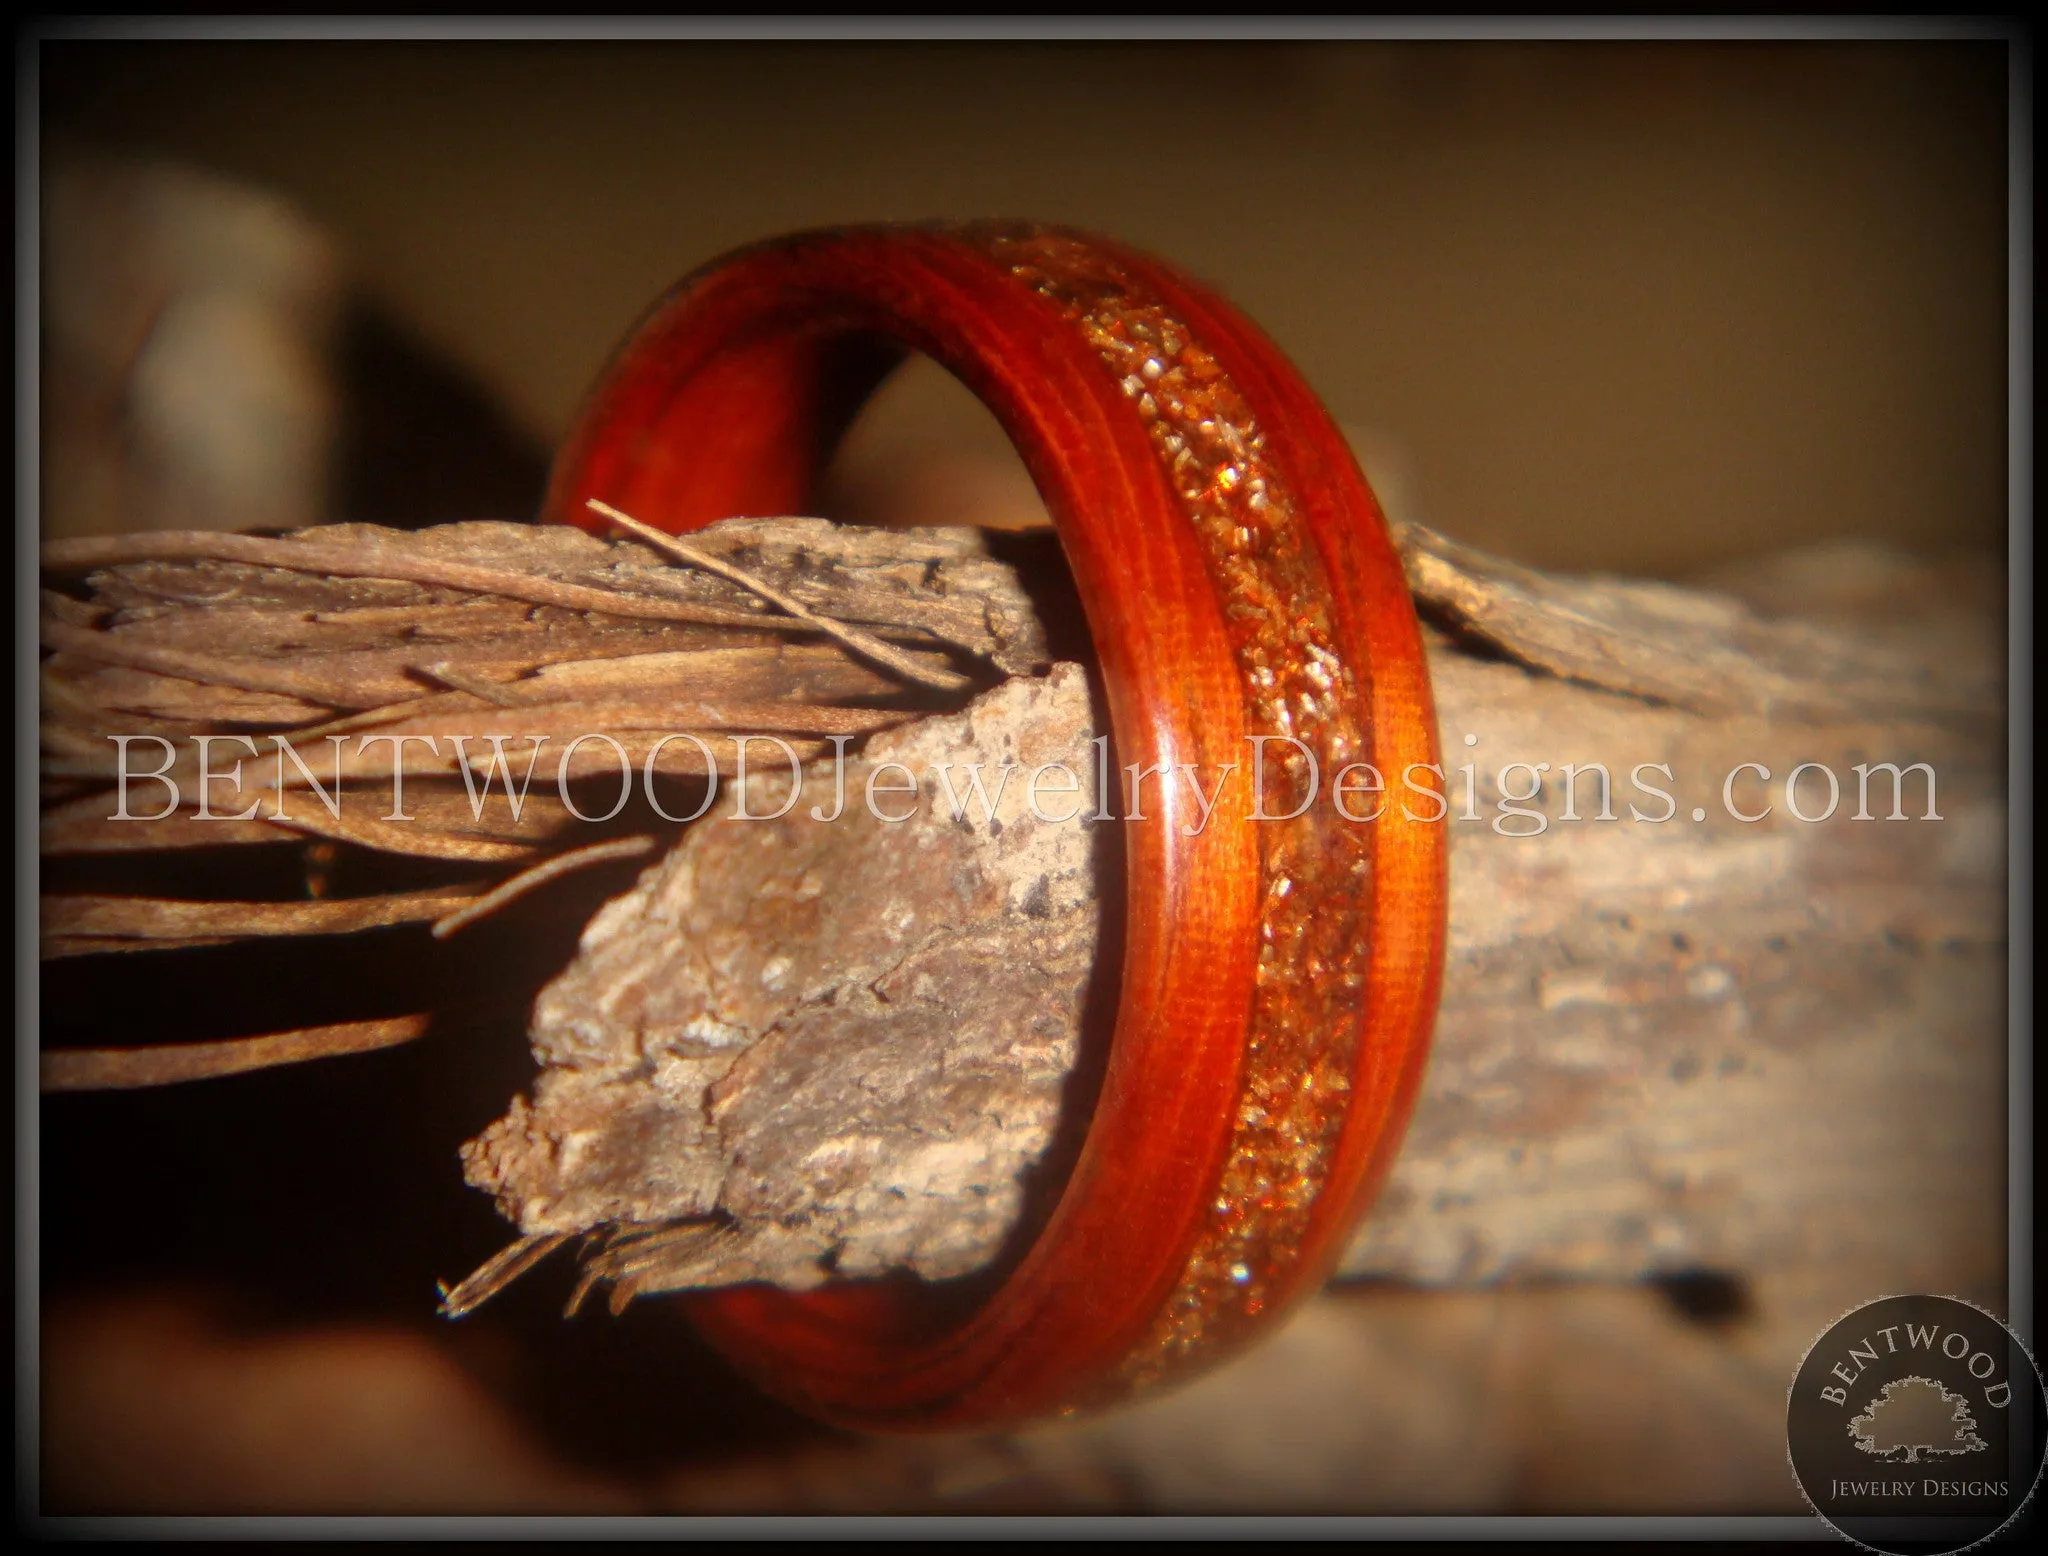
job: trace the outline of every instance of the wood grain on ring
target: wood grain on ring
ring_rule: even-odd
[[[770,1390],[829,1420],[869,1428],[974,1427],[1100,1405],[1229,1353],[1325,1277],[1397,1145],[1423,1064],[1441,970],[1445,912],[1443,829],[1405,810],[1404,774],[1438,760],[1419,626],[1382,516],[1334,422],[1276,347],[1226,302],[1150,258],[1086,234],[1019,224],[832,229],[743,250],[690,277],[652,311],[607,370],[556,465],[546,515],[583,523],[592,497],[677,533],[726,517],[802,511],[813,478],[861,401],[906,349],[930,354],[987,402],[1017,445],[1059,529],[1098,652],[1121,762],[1167,772],[1143,781],[1142,819],[1126,819],[1127,921],[1115,1034],[1084,1146],[1047,1224],[994,1290],[965,1309],[906,1285],[865,1282],[803,1295],[745,1288],[692,1299],[699,1325]],[[1352,821],[1332,802],[1335,779],[1356,762],[1375,768],[1385,793],[1351,792]],[[1253,739],[1267,736],[1264,810],[1282,820],[1254,820]],[[1210,793],[1234,763],[1205,827],[1190,777]]]

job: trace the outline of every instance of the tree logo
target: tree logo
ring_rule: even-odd
[[[1966,1398],[1943,1387],[1938,1380],[1911,1375],[1888,1382],[1864,1413],[1851,1420],[1848,1430],[1861,1450],[1891,1462],[1920,1463],[1923,1455],[1954,1455],[1984,1450],[1989,1445],[1979,1435]]]
[[[1794,1476],[1814,1510],[1840,1533],[1871,1549],[1887,1553],[1959,1551],[1989,1538],[2010,1522],[2034,1491],[2048,1437],[2048,1403],[2029,1353],[1997,1318],[1967,1302],[1936,1296],[1900,1296],[1877,1300],[1846,1314],[1815,1341],[1795,1376],[1788,1404],[1788,1449]]]

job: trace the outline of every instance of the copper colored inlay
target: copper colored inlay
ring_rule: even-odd
[[[1103,253],[1057,234],[984,230],[977,241],[1050,302],[1090,341],[1141,416],[1197,540],[1220,601],[1242,681],[1249,734],[1292,737],[1314,754],[1322,790],[1299,818],[1255,823],[1261,862],[1260,945],[1241,1087],[1224,1176],[1199,1239],[1159,1321],[1123,1367],[1121,1386],[1152,1381],[1200,1349],[1228,1340],[1286,1288],[1338,1142],[1358,1054],[1368,952],[1371,829],[1344,819],[1331,802],[1331,784],[1346,764],[1371,760],[1366,686],[1339,654],[1327,607],[1327,581],[1285,486],[1266,457],[1266,437],[1237,388],[1184,326]],[[1265,809],[1282,817],[1302,802],[1309,769],[1297,748],[1277,740],[1267,744]],[[1235,781],[1249,781],[1250,747]]]

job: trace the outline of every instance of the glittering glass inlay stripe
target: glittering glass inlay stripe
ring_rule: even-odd
[[[1369,948],[1370,829],[1344,819],[1330,803],[1328,786],[1344,765],[1370,759],[1367,689],[1339,652],[1327,607],[1327,580],[1284,483],[1268,458],[1267,437],[1239,391],[1187,328],[1107,255],[1056,233],[986,230],[977,241],[1081,330],[1142,418],[1192,530],[1219,598],[1242,682],[1249,734],[1293,737],[1314,754],[1325,791],[1295,819],[1255,824],[1261,863],[1258,961],[1243,1075],[1224,1176],[1192,1255],[1154,1329],[1130,1357],[1114,1392],[1171,1372],[1196,1349],[1225,1342],[1287,1286],[1337,1146],[1357,1060]],[[1294,746],[1267,745],[1267,811],[1284,816],[1304,795],[1308,767]]]

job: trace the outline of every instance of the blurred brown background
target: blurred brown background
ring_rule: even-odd
[[[78,44],[42,50],[46,148],[176,161],[282,197],[267,217],[219,193],[236,218],[240,393],[335,426],[318,516],[414,522],[530,512],[551,447],[608,352],[663,287],[724,247],[828,221],[1024,213],[1107,230],[1204,274],[1261,320],[1330,402],[1394,510],[1538,565],[1683,575],[1761,551],[1858,536],[1922,550],[2003,550],[2005,529],[2006,57],[1999,44],[1260,45]],[[1354,1287],[1316,1305],[1274,1345],[1192,1390],[1080,1434],[906,1444],[846,1439],[770,1406],[703,1351],[662,1303],[562,1324],[564,1281],[540,1277],[460,1326],[432,1318],[432,1281],[464,1275],[508,1234],[458,1174],[454,1150],[525,1083],[524,1002],[572,949],[576,923],[632,872],[578,884],[553,918],[513,919],[432,975],[486,1014],[444,1042],[154,1096],[52,1098],[44,1107],[45,1506],[77,1510],[915,1509],[1800,1512],[1778,1435],[1787,1347],[1836,1315],[1833,1290],[1755,1292],[1726,1272],[1693,1272],[1660,1285],[1430,1292]],[[235,430],[138,415],[135,342],[163,337],[163,292],[219,265],[96,184],[80,184],[84,224],[45,238],[45,437],[84,427],[73,465],[46,459],[47,524],[140,525],[129,487],[91,494],[101,437],[157,459]],[[929,368],[885,389],[820,498],[826,512],[902,522],[1027,522],[1033,500],[991,421]],[[254,976],[206,951],[124,970],[120,995],[163,1038],[198,1011],[251,1032],[317,985],[348,998],[411,973],[420,948],[383,933]],[[45,975],[46,1042],[103,1040],[109,985],[91,966]],[[202,349],[163,368],[172,409],[223,406]],[[93,266],[112,257],[154,277],[110,329]],[[82,339],[112,377],[74,395],[51,362]],[[73,284],[82,333],[57,339],[54,297]],[[309,516],[260,501],[236,523]],[[1997,1301],[2000,1272],[1984,1269],[1966,1294]]]
[[[423,342],[470,370],[519,429],[552,444],[610,349],[653,297],[720,249],[793,228],[838,221],[1021,213],[1099,228],[1160,252],[1219,284],[1268,328],[1352,429],[1392,504],[1463,537],[1543,564],[1668,573],[1802,541],[1857,534],[1920,548],[2003,544],[2005,475],[2005,56],[1999,43],[1286,44],[57,44],[46,49],[43,94],[49,133],[187,159],[276,189],[332,234],[370,297]],[[1000,435],[947,383],[904,384],[882,428],[867,428],[838,506],[868,510],[891,471],[933,449],[1000,455]],[[897,517],[931,518],[947,500],[896,493]]]

